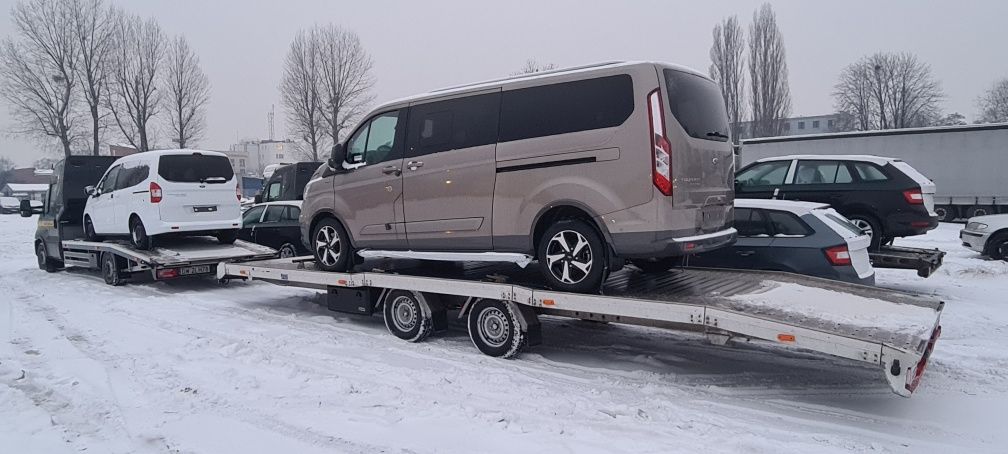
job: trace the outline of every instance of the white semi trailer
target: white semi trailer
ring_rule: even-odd
[[[902,159],[936,183],[935,210],[942,222],[988,214],[1008,213],[1008,124],[981,125],[919,128],[895,130],[847,132],[840,133],[762,138],[744,140],[740,151],[738,168],[765,157],[788,155],[874,155]]]

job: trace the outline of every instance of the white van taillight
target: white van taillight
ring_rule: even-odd
[[[903,195],[908,203],[914,205],[924,204],[924,197],[920,189],[912,189],[903,191]]]
[[[831,247],[824,250],[825,253],[830,263],[835,266],[851,265],[851,257],[847,245],[841,245],[839,246]]]
[[[664,113],[660,89],[656,89],[648,95],[649,128],[651,135],[651,141],[653,157],[653,183],[665,196],[671,196],[673,188],[671,181],[671,146],[666,135]]]
[[[149,186],[150,202],[153,203],[160,203],[162,200],[162,189],[156,182],[151,182]]]
[[[240,202],[242,198],[242,195],[240,187],[238,183],[236,183],[236,192],[237,200]]]

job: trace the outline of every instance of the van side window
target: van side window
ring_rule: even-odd
[[[357,130],[347,143],[347,162],[353,162],[352,156],[362,156],[359,162],[364,162],[368,164],[375,164],[399,157],[400,149],[397,145],[396,140],[399,135],[399,111],[393,111],[384,113],[372,118],[369,122]]]
[[[124,163],[122,168],[119,173],[116,185],[115,190],[130,188],[139,184],[146,180],[149,175],[149,168],[147,165],[136,162]]]
[[[502,93],[500,123],[500,142],[504,142],[619,126],[624,123],[634,110],[633,81],[629,75],[624,74],[576,81],[559,83],[506,91]]]
[[[406,157],[414,157],[451,150],[468,148],[496,143],[500,108],[500,93],[490,93],[415,105],[411,107],[409,116],[410,120],[407,129],[407,148]]]
[[[109,170],[106,174],[105,178],[100,182],[99,187],[101,193],[107,193],[111,192],[115,190],[116,181],[120,172],[122,165],[116,165]]]
[[[854,167],[861,181],[869,182],[880,181],[884,181],[888,179],[884,173],[877,167],[871,163],[861,162],[855,162]]]

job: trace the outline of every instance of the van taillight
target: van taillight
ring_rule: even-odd
[[[673,188],[671,181],[671,146],[666,135],[664,113],[660,89],[656,89],[648,95],[649,128],[651,135],[651,141],[653,157],[653,184],[666,196],[672,195]]]
[[[153,203],[157,203],[161,202],[162,198],[162,189],[156,182],[151,182],[149,186],[150,202]]]
[[[903,191],[903,195],[908,203],[918,205],[924,203],[924,197],[920,189],[908,189],[910,190]]]
[[[836,246],[825,249],[824,251],[830,263],[835,266],[851,265],[851,257],[847,245],[839,245],[841,246]]]

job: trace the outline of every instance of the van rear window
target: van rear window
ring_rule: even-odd
[[[193,154],[189,155],[166,155],[159,158],[158,174],[167,181],[176,182],[187,182],[224,183],[231,180],[234,175],[229,159],[224,156]]]
[[[727,141],[729,137],[728,121],[724,103],[720,90],[713,81],[685,72],[668,69],[664,69],[664,75],[666,82],[668,100],[671,112],[689,136],[706,140]]]

